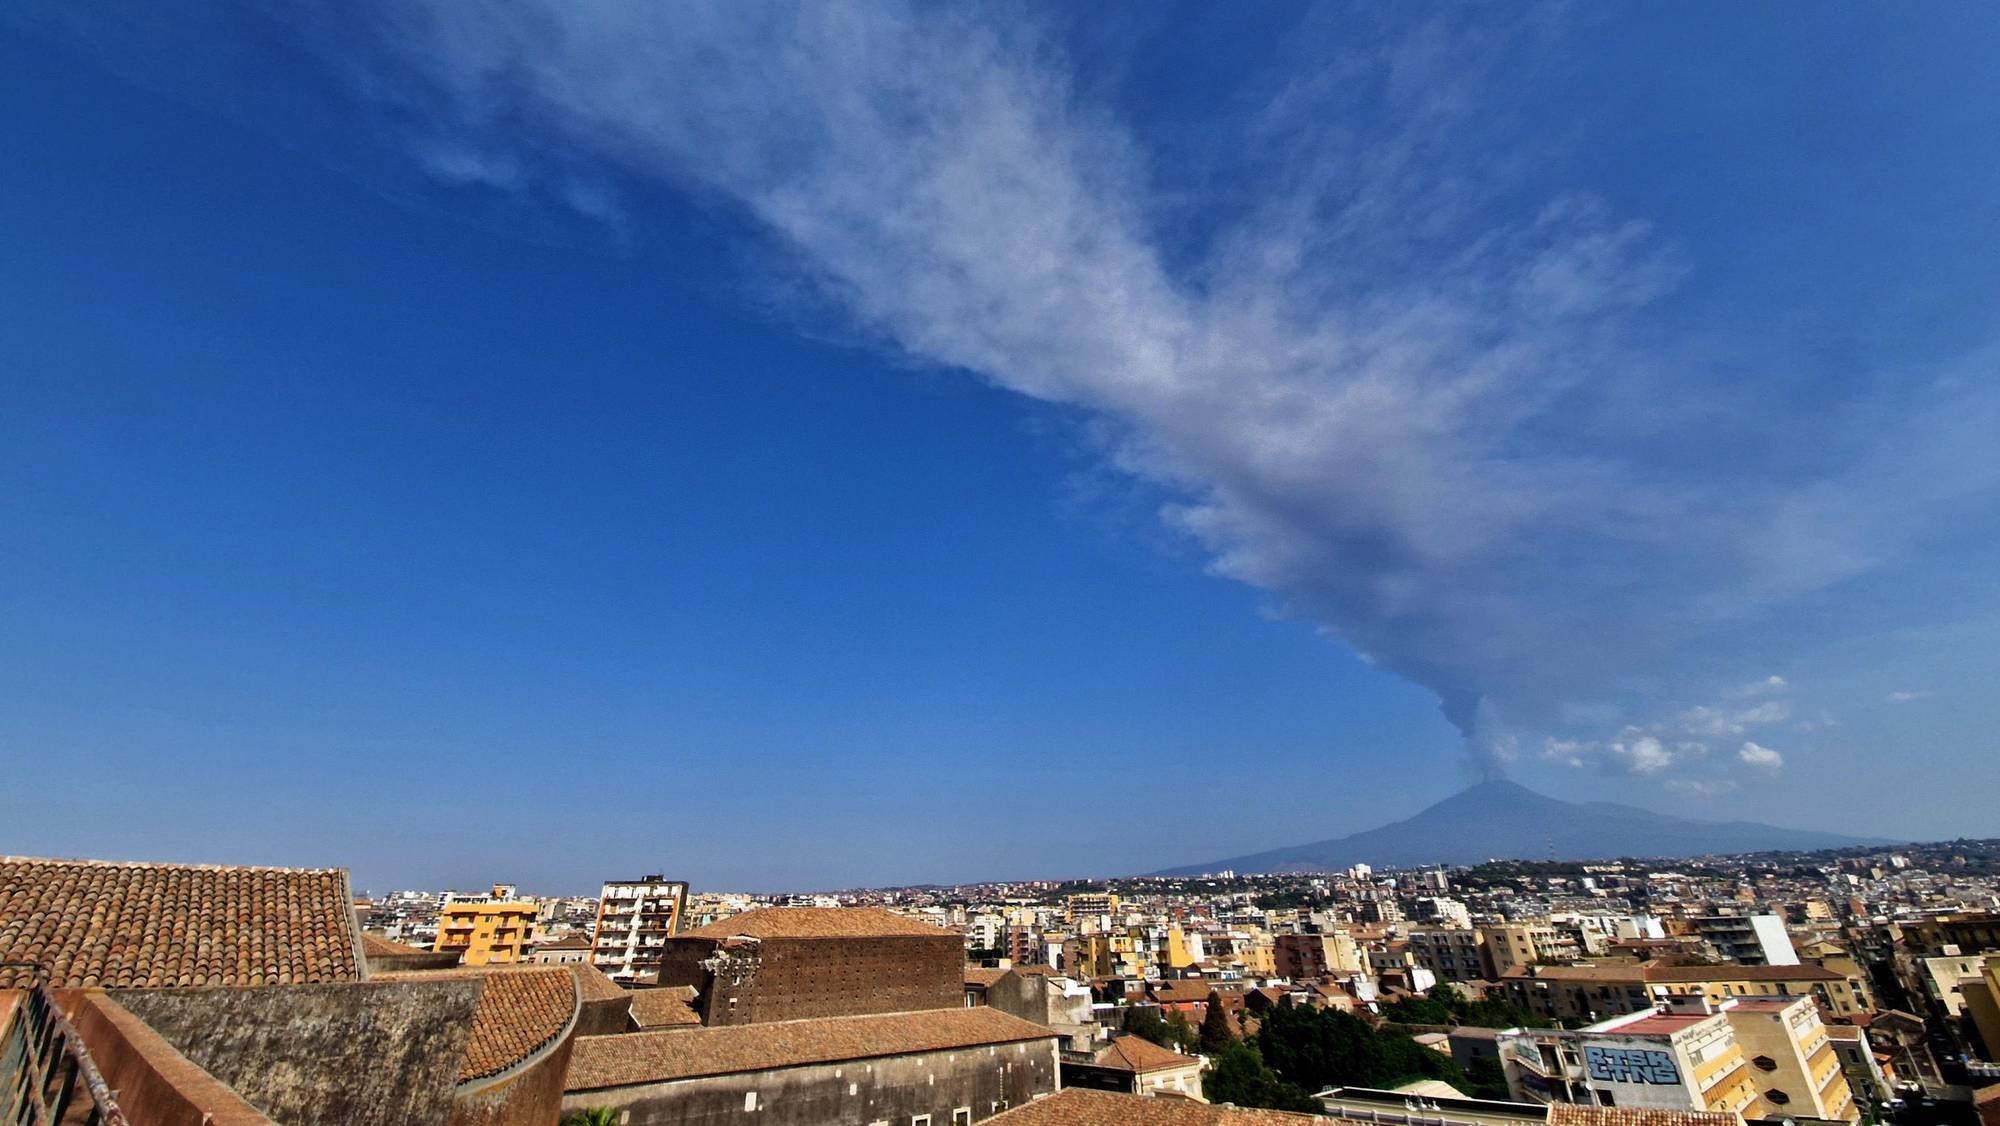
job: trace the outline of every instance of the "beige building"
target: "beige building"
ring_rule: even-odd
[[[1553,1104],[1567,1103],[1682,1112],[1720,1112],[1754,1118],[1799,1117],[1852,1123],[1860,1117],[1838,1055],[1810,997],[1732,999],[1715,1006],[1696,994],[1668,1008],[1623,1015],[1576,1030],[1516,1030],[1499,1036],[1502,1064],[1515,1098]]]
[[[1741,999],[1727,1003],[1721,1010],[1746,1058],[1759,1093],[1759,1104],[1752,1116],[1768,1118],[1803,1117],[1852,1122],[1860,1115],[1843,1071],[1841,1060],[1812,1000],[1802,997],[1793,999],[1767,998]]]
[[[1497,980],[1512,969],[1554,960],[1565,952],[1566,945],[1556,928],[1547,923],[1512,923],[1477,927],[1485,959],[1488,979]]]

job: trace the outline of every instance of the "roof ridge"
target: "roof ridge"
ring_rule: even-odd
[[[348,873],[345,867],[301,867],[278,865],[261,865],[159,861],[128,861],[76,858],[0,855],[0,863],[23,863],[110,868],[176,869],[210,871],[264,871],[319,874]]]

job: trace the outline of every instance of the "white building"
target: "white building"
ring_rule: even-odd
[[[677,932],[686,907],[687,886],[684,882],[668,881],[659,875],[648,875],[636,880],[604,883],[600,896],[591,961],[599,970],[618,982],[637,982],[657,974],[666,937]]]

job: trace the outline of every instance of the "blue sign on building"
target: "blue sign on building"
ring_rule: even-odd
[[[1586,1046],[1585,1055],[1588,1072],[1593,1079],[1616,1082],[1662,1085],[1680,1085],[1681,1077],[1674,1059],[1669,1053],[1656,1050]]]

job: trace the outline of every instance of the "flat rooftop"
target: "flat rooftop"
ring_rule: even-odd
[[[1623,1035],[1641,1035],[1670,1037],[1678,1032],[1712,1018],[1712,1014],[1686,1013],[1656,1013],[1632,1022],[1600,1030],[1605,1032]]]

